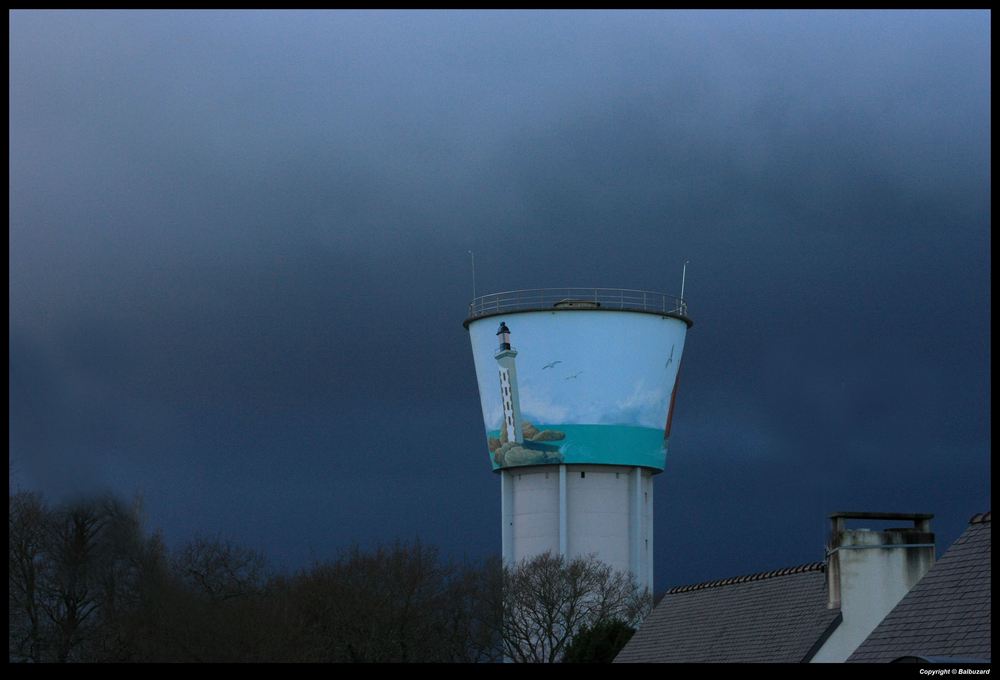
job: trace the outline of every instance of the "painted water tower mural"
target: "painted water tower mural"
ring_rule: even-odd
[[[476,297],[464,325],[469,330],[481,403],[489,462],[501,478],[503,559],[513,562],[547,551],[571,557],[593,553],[616,568],[631,570],[642,585],[652,587],[652,476],[665,468],[676,390],[687,329],[692,325],[683,298],[644,291],[588,288],[518,291]]]

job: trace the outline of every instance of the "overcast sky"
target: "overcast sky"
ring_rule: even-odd
[[[682,262],[689,260],[685,291],[691,318],[666,470],[655,479],[655,584],[659,588],[822,560],[829,512],[844,510],[932,512],[940,550],[957,538],[970,516],[990,508],[990,12],[112,12],[16,11],[9,14],[10,449],[12,484],[58,499],[103,488],[143,496],[150,524],[176,546],[196,534],[223,535],[264,551],[283,569],[304,566],[348,546],[420,538],[450,556],[479,558],[500,551],[500,488],[487,456],[470,341],[462,323],[473,291],[469,251],[475,251],[477,293],[555,286],[622,287],[679,293]]]

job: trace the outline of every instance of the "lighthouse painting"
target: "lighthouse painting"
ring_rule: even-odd
[[[494,357],[498,365],[502,416],[497,437],[488,437],[488,446],[496,467],[506,467],[520,465],[555,463],[563,462],[558,447],[544,442],[566,438],[564,433],[551,430],[539,430],[531,423],[522,422],[516,364],[517,351],[511,346],[510,329],[502,321],[497,332],[498,344]]]
[[[517,386],[515,359],[518,353],[510,346],[510,332],[505,323],[501,322],[497,335],[499,339],[499,346],[495,356],[496,360],[499,365],[499,372],[501,392],[501,401],[503,405],[503,422],[501,426],[507,436],[507,441],[519,443],[523,441],[523,436]]]
[[[666,453],[665,426],[670,409],[685,332],[683,325],[649,314],[574,312],[521,312],[493,320],[494,324],[478,323],[469,326],[489,452],[494,469],[556,463],[608,463],[640,466],[663,470]]]

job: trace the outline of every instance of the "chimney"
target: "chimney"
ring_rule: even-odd
[[[841,610],[842,622],[814,660],[844,661],[931,567],[935,559],[935,539],[930,526],[933,514],[914,513],[837,512],[830,515],[831,531],[827,554],[827,578],[828,608]],[[911,521],[913,526],[878,529],[861,528],[848,529],[846,522],[858,520],[883,521]]]

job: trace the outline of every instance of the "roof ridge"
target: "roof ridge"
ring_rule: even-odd
[[[665,595],[674,594],[722,586],[760,580],[794,574],[815,571],[825,571],[825,562],[820,561],[791,567],[768,571],[693,584],[673,587],[666,591]]]
[[[969,524],[979,524],[984,523],[991,522],[991,511],[988,511],[974,515],[969,521]]]

